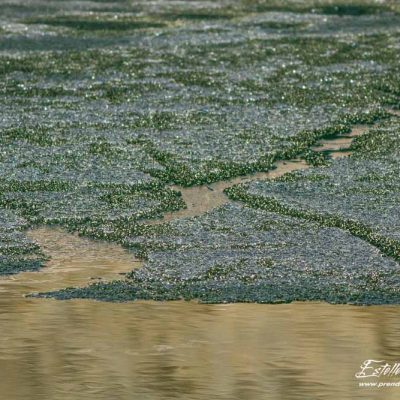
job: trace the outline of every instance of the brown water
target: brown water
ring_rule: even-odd
[[[19,301],[24,294],[60,289],[70,286],[81,286],[99,279],[106,281],[121,279],[121,273],[127,273],[137,266],[141,266],[142,262],[134,257],[132,253],[115,244],[87,239],[74,234],[70,234],[59,228],[42,227],[28,232],[28,236],[39,244],[45,254],[51,257],[45,268],[37,272],[26,272],[8,277],[0,277],[0,299],[7,298],[14,298],[13,301]],[[0,312],[3,310],[0,305]]]
[[[370,358],[392,360],[399,360],[400,322],[400,309],[396,307],[370,307],[336,306],[312,303],[298,303],[287,305],[258,305],[254,304],[210,305],[177,302],[167,303],[140,302],[121,304],[110,304],[91,301],[66,301],[27,299],[17,302],[1,298],[0,372],[0,398],[6,400],[17,399],[86,400],[111,399],[180,399],[184,400],[207,399],[241,400],[290,399],[368,399],[397,400],[400,396],[399,388],[361,389],[354,375],[363,361]]]
[[[120,304],[81,300],[65,301],[25,298],[27,293],[84,285],[97,279],[109,280],[117,278],[142,263],[131,254],[117,245],[84,239],[55,228],[40,228],[29,233],[52,259],[41,271],[0,278],[0,400],[29,399],[89,399],[155,399],[263,399],[399,399],[400,388],[360,388],[354,375],[363,361],[371,358],[400,361],[398,346],[400,339],[400,307],[369,307],[337,306],[315,303],[296,303],[285,305],[232,304],[226,305],[203,305],[192,302],[137,302]],[[166,216],[167,220],[202,213],[227,202],[222,189],[233,184],[254,179],[279,176],[285,172],[307,167],[301,160],[278,163],[277,169],[266,174],[257,174],[211,185],[182,190],[189,209]],[[345,156],[346,152],[336,150],[348,147],[351,137],[320,143],[319,150],[332,149],[334,157]]]

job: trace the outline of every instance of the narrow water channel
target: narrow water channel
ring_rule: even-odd
[[[112,280],[141,265],[141,261],[117,245],[85,239],[58,229],[43,227],[30,232],[30,237],[37,241],[51,260],[40,272],[23,273],[0,279],[0,399],[108,399],[230,399],[356,399],[398,399],[398,388],[374,389],[360,389],[354,375],[363,361],[370,358],[396,360],[400,335],[400,309],[396,307],[360,307],[314,303],[296,303],[285,305],[232,304],[226,305],[205,305],[192,302],[139,302],[120,304],[81,300],[61,301],[23,297],[28,293],[84,285],[99,279]],[[166,215],[160,222],[201,214],[228,201],[222,192],[227,186],[251,180],[276,177],[290,171],[307,167],[301,159],[278,163],[275,170],[198,187],[180,188],[188,209]],[[355,127],[349,136],[319,143],[315,150],[330,150],[333,157],[345,156],[352,138],[364,131],[366,127]]]
[[[148,224],[158,224],[177,219],[199,215],[225,204],[230,201],[224,194],[224,189],[237,184],[249,182],[255,180],[272,179],[296,170],[311,168],[303,159],[295,159],[287,161],[280,161],[275,164],[276,168],[270,171],[257,173],[217,182],[209,185],[194,186],[189,188],[175,185],[170,187],[182,193],[182,197],[188,208],[179,211],[165,214],[164,218],[157,220],[149,220],[145,222]],[[333,139],[322,140],[311,149],[322,152],[328,152],[332,159],[348,156],[350,152],[345,150],[349,148],[354,137],[362,135],[369,127],[368,125],[355,125],[350,133]]]

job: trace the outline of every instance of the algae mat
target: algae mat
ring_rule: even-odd
[[[108,300],[197,298],[204,302],[321,300],[367,304],[398,303],[398,223],[397,193],[398,154],[393,152],[399,137],[397,119],[385,110],[399,107],[400,10],[397,2],[311,0],[300,2],[251,1],[145,2],[3,1],[0,28],[1,119],[0,160],[0,275],[37,270],[46,263],[46,253],[23,232],[37,225],[57,225],[81,234],[116,242],[130,248],[146,262],[141,270],[134,271],[123,281],[53,294],[63,298],[82,296]],[[291,176],[280,182],[260,182],[226,190],[231,200],[242,203],[225,204],[203,216],[156,225],[148,222],[188,207],[179,189],[271,170],[277,161],[298,158],[316,167],[300,178]],[[355,144],[359,155],[339,162],[330,160],[329,154],[314,152],[313,147],[321,140],[348,134],[356,123],[371,124],[381,120],[381,125]],[[311,200],[307,216],[301,208]]]

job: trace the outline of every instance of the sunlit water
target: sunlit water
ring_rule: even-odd
[[[190,302],[166,302],[103,303],[85,300],[61,301],[23,297],[29,293],[82,285],[97,280],[122,279],[122,274],[141,266],[141,261],[117,245],[81,238],[58,229],[40,228],[29,232],[51,259],[41,271],[0,278],[0,400],[27,399],[108,399],[230,399],[284,399],[399,399],[400,388],[360,388],[355,375],[364,359],[374,359],[394,362],[400,359],[400,308],[391,306],[362,307],[313,303],[299,303],[276,305],[239,304],[207,305]],[[183,195],[190,205],[184,213],[166,217],[172,219],[204,212],[227,200],[223,194],[222,189],[240,181],[234,180],[203,187],[187,189]],[[269,173],[269,177],[306,166],[301,161],[280,163],[277,169]],[[321,144],[320,150],[346,148],[351,138]],[[334,157],[347,154],[339,151]],[[201,197],[203,192],[212,195]]]
[[[1,399],[230,399],[399,399],[399,388],[361,389],[354,375],[363,361],[370,358],[394,360],[399,358],[398,344],[400,340],[400,309],[396,307],[371,307],[337,306],[322,304],[260,305],[251,304],[211,305],[178,302],[168,303],[145,303],[107,304],[91,301],[67,301],[24,299],[8,301],[3,295],[0,301],[1,336],[0,341]]]

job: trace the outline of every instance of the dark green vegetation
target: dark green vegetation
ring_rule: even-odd
[[[203,216],[170,223],[151,231],[137,232],[121,242],[147,261],[144,267],[131,273],[125,281],[108,284],[99,283],[82,289],[69,289],[44,295],[64,299],[79,297],[115,301],[142,299],[173,300],[180,299],[194,299],[206,302],[288,302],[296,300],[322,300],[335,303],[374,304],[398,304],[400,300],[400,170],[400,117],[392,117],[355,140],[351,157],[332,161],[328,166],[290,173],[274,180],[254,182],[229,188],[226,192],[231,199],[241,201],[245,205],[230,205],[219,208]]]
[[[147,260],[144,267],[131,273],[126,280],[109,284],[99,283],[80,289],[68,289],[43,295],[64,299],[80,297],[112,301],[124,301],[138,299],[153,299],[160,300],[195,299],[205,302],[287,302],[295,300],[322,300],[337,303],[375,304],[400,302],[400,266],[390,258],[382,257],[376,248],[344,231],[334,228],[328,228],[302,220],[237,205],[226,205],[202,216],[170,223],[166,233],[149,233],[127,239],[124,244],[134,249]]]
[[[340,165],[309,149],[320,139],[349,133],[352,125],[387,119],[386,107],[400,107],[400,9],[397,1],[325,0],[288,1],[224,0],[213,2],[82,1],[78,2],[33,0],[29,2],[3,2],[0,24],[0,98],[2,114],[0,120],[0,208],[11,218],[24,218],[25,227],[41,224],[58,224],[88,236],[121,242],[149,259],[145,267],[123,283],[65,292],[61,296],[89,296],[121,300],[133,298],[199,298],[203,301],[288,301],[296,298],[373,303],[397,301],[395,286],[391,289],[387,282],[395,282],[398,224],[394,223],[396,207],[390,205],[387,180],[372,188],[369,181],[344,188],[346,177],[355,181],[362,176],[381,176],[383,169],[395,175],[398,155],[385,156],[397,145],[395,119],[380,127],[390,136],[374,131],[367,138],[356,142],[358,155]],[[276,160],[299,157],[318,167],[303,186],[320,194],[302,193],[300,178],[292,200],[284,192],[295,181],[261,183],[229,190],[229,196],[268,211],[255,211],[239,206],[221,208],[209,216],[154,227],[145,225],[142,221],[185,206],[179,194],[166,187],[171,183],[189,186],[270,169]],[[268,253],[276,238],[254,227],[254,218],[276,227],[276,235],[288,232],[294,238],[283,252]],[[312,246],[339,254],[344,245],[348,251],[335,261],[328,257],[322,274],[332,273],[332,280],[321,277],[317,261],[323,256],[312,251]],[[250,250],[242,256],[232,250],[224,240],[250,247],[252,235],[258,236],[260,263]],[[269,198],[262,188],[278,186],[283,190],[275,208],[265,205]],[[296,246],[304,247],[305,241],[311,248],[292,259]],[[218,234],[210,237],[207,225],[214,218]],[[301,202],[312,207],[304,216]],[[8,235],[10,243],[25,243]],[[230,228],[228,213],[237,225]],[[0,267],[0,273],[11,272],[9,267]],[[292,285],[278,279],[280,272]],[[337,191],[332,198],[328,195],[332,186]],[[255,205],[246,196],[258,196]],[[302,266],[308,270],[296,276],[296,272]],[[381,258],[378,249],[393,259]],[[358,171],[351,163],[358,163],[364,167]],[[199,239],[192,229],[199,230]]]
[[[27,19],[25,22],[29,24],[40,24],[52,26],[61,26],[78,30],[99,31],[119,31],[152,28],[160,28],[166,26],[163,22],[147,21],[142,19],[125,17],[120,18],[112,16],[106,18],[99,16],[95,17],[91,16],[70,16],[66,16],[35,18]]]
[[[353,154],[348,158],[336,160],[327,168],[315,168],[285,175],[279,179],[248,184],[229,188],[226,192],[231,199],[243,201],[247,205],[285,215],[316,222],[324,226],[341,228],[379,248],[383,254],[400,261],[400,117],[395,117],[371,130],[365,135],[355,139],[352,146]]]
[[[38,246],[27,238],[21,231],[27,227],[27,221],[6,210],[0,210],[0,275],[12,274],[24,271],[30,271],[37,270],[45,260],[45,256],[41,252]]]

